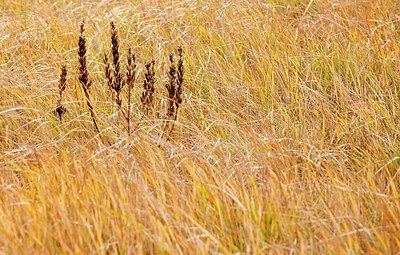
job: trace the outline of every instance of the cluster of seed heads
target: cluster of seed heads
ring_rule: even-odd
[[[112,58],[111,65],[107,53],[105,53],[103,58],[106,83],[113,95],[112,97],[126,121],[128,134],[131,132],[130,128],[132,105],[131,97],[136,79],[137,68],[136,57],[132,50],[128,49],[125,78],[121,70],[120,47],[117,29],[114,22],[110,22],[111,40],[111,54]],[[174,55],[170,54],[170,66],[168,74],[169,82],[166,86],[168,94],[168,100],[167,117],[175,121],[177,118],[179,106],[182,102],[183,82],[184,69],[183,68],[183,51],[181,47],[178,50],[178,61],[175,65]],[[89,73],[86,54],[87,54],[85,31],[85,23],[83,21],[80,27],[80,34],[78,42],[78,49],[79,75],[78,77],[84,94],[87,107],[92,119],[95,128],[100,136],[100,133],[90,96],[90,90],[92,83]],[[145,65],[145,69],[143,83],[143,90],[140,99],[144,116],[149,116],[154,106],[154,99],[156,78],[155,71],[155,61],[153,60]],[[61,122],[61,120],[67,109],[61,104],[62,98],[62,94],[66,87],[66,81],[67,71],[66,66],[62,66],[59,85],[59,97],[55,111]],[[127,102],[127,107],[124,112],[121,93],[126,86],[127,88],[126,94]],[[173,125],[164,131],[172,132]]]
[[[168,99],[167,116],[171,118],[174,118],[175,110],[175,100],[174,102],[176,95],[176,68],[173,54],[170,54],[169,59],[170,57],[170,66],[168,74],[169,81],[170,82],[165,85],[168,93]]]
[[[119,111],[121,112],[127,123],[128,134],[130,134],[131,104],[131,96],[135,81],[136,77],[136,58],[131,49],[128,50],[128,54],[126,64],[126,74],[124,79],[122,75],[121,68],[118,33],[114,22],[110,22],[111,40],[112,68],[109,62],[107,53],[104,54],[105,74],[107,82],[108,87],[114,93],[113,97],[117,106]],[[128,87],[127,96],[128,104],[125,112],[122,107],[122,102],[121,95],[122,89],[126,86]]]
[[[168,96],[167,117],[172,120],[176,122],[180,104],[182,103],[183,83],[184,68],[183,67],[183,52],[182,48],[178,48],[178,62],[176,67],[173,53],[169,57],[170,61],[170,65],[168,74],[169,82],[165,86],[167,90]],[[164,129],[164,134],[168,134],[168,140],[169,138],[169,133],[171,133],[174,126],[174,122],[170,123],[171,122],[166,122]]]

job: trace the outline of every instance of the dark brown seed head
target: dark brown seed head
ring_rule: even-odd
[[[99,135],[100,137],[100,132],[95,115],[93,106],[90,101],[90,97],[89,94],[91,85],[91,81],[89,79],[89,75],[86,58],[86,39],[84,35],[85,30],[84,23],[85,22],[82,22],[80,28],[80,34],[78,44],[78,48],[79,74],[79,80],[82,85],[83,90],[86,100],[86,104],[90,113],[95,129]]]
[[[176,101],[176,105],[178,108],[180,103],[181,105],[182,101],[183,88],[184,74],[184,69],[183,50],[180,46],[178,49],[178,58],[179,56],[177,67],[177,82]]]
[[[60,96],[62,93],[66,88],[67,73],[67,69],[65,65],[62,68],[60,76],[59,86]]]
[[[142,92],[141,101],[146,114],[146,116],[151,108],[152,108],[153,104],[154,95],[155,87],[154,88],[155,80],[155,73],[154,68],[155,62],[154,60],[149,63],[145,65],[146,69],[145,78],[143,84],[144,91]]]
[[[58,116],[61,121],[63,115],[66,113],[66,109],[63,105],[59,104],[58,104],[55,110],[55,112]]]
[[[108,59],[106,52],[104,55],[104,59],[103,59],[105,66],[105,75],[107,80],[107,84],[110,90],[114,89],[113,88],[113,78],[111,74],[111,69]]]
[[[183,60],[183,51],[181,47],[178,48],[178,57],[177,68],[175,65],[174,58],[171,53],[170,58],[171,65],[168,74],[169,80],[169,84],[165,84],[168,91],[168,97],[169,101],[167,111],[167,116],[175,121],[177,120],[178,113],[179,107],[182,102],[183,86],[183,77],[184,73]],[[169,140],[174,127],[175,122],[172,122],[172,124],[165,123],[164,130],[165,134],[167,134],[167,140]]]
[[[80,32],[82,35],[85,31],[85,22],[84,19],[81,23],[80,28]]]
[[[85,30],[84,23],[85,25],[84,20],[81,24],[80,29],[80,35],[78,43],[78,47],[79,75],[79,80],[86,89],[90,89],[91,83],[89,80],[89,75],[87,66],[86,55],[86,39],[84,35]]]
[[[65,65],[61,68],[61,71],[59,83],[58,85],[59,89],[59,97],[57,101],[57,106],[55,110],[55,113],[61,121],[62,120],[62,116],[65,114],[66,110],[66,109],[62,104],[62,95],[66,88],[67,74],[67,69]]]
[[[131,90],[132,89],[134,85],[135,80],[136,68],[136,56],[132,52],[130,48],[128,51],[127,65],[126,80],[126,82]]]
[[[175,65],[174,58],[173,54],[170,54],[169,59],[170,57],[170,66],[168,74],[169,82],[166,86],[168,90],[168,91],[173,90],[173,91],[175,90],[176,76],[176,69]]]
[[[168,101],[167,116],[171,118],[174,116],[175,112],[175,107],[176,87],[176,69],[174,61],[174,57],[171,53],[169,57],[170,59],[170,66],[168,74],[169,81],[170,82],[165,85],[168,93]]]
[[[122,79],[122,77],[120,71],[120,63],[119,44],[117,30],[113,21],[112,20],[110,24],[111,26],[111,36],[112,52],[114,68],[114,73],[113,88],[116,92],[118,95],[124,85]]]

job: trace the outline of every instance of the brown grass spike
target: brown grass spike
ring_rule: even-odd
[[[170,65],[168,73],[168,77],[169,81],[165,86],[167,90],[168,94],[168,102],[166,118],[164,126],[163,131],[162,137],[168,133],[168,136],[171,131],[170,126],[171,126],[170,121],[174,119],[175,112],[175,108],[176,86],[176,79],[177,81],[176,72],[176,67],[173,54],[170,54],[169,58],[170,60]]]
[[[61,123],[62,121],[62,116],[66,113],[66,109],[62,104],[62,95],[66,88],[67,74],[67,69],[65,65],[64,65],[61,70],[60,78],[58,86],[59,86],[59,98],[57,101],[57,106],[55,110],[56,116],[57,114]]]
[[[103,59],[105,67],[105,74],[107,81],[107,85],[108,87],[112,92],[113,88],[113,77],[112,77],[110,64],[108,60],[107,54],[105,52],[104,57],[104,59]]]
[[[115,99],[118,106],[121,111],[122,109],[122,103],[120,97],[120,93],[124,85],[122,78],[122,76],[120,70],[120,63],[119,44],[117,31],[113,21],[112,20],[110,24],[111,26],[111,33],[112,53],[113,61],[114,73],[114,77],[113,81],[112,86],[116,94],[116,98]]]
[[[79,74],[79,80],[82,86],[85,96],[87,105],[92,118],[93,123],[96,131],[100,136],[100,131],[97,123],[93,107],[90,100],[90,92],[91,82],[89,78],[89,74],[87,66],[86,53],[87,52],[86,47],[86,39],[84,35],[85,29],[84,24],[85,26],[84,20],[81,24],[80,29],[80,34],[78,44],[79,50],[78,48]]]
[[[168,92],[168,102],[167,115],[170,119],[174,119],[175,111],[175,107],[176,87],[176,79],[177,81],[176,72],[176,68],[173,54],[170,54],[170,66],[168,74],[169,81],[170,82],[165,85]]]
[[[177,83],[176,95],[175,104],[176,109],[174,120],[176,120],[180,104],[181,104],[183,100],[182,98],[183,90],[184,72],[183,50],[180,46],[178,49],[178,54],[179,60],[178,58],[177,73],[177,79],[176,83]]]
[[[155,86],[154,88],[155,80],[155,73],[154,68],[155,62],[154,60],[144,66],[146,67],[145,79],[144,77],[143,87],[144,91],[142,92],[141,101],[144,112],[147,117],[153,106],[154,96]]]
[[[181,47],[178,48],[178,55],[179,59],[176,68],[174,60],[172,53],[170,56],[170,61],[171,65],[168,74],[169,82],[166,86],[168,93],[168,100],[167,117],[173,120],[172,125],[165,124],[164,129],[164,134],[168,133],[167,140],[169,140],[175,124],[175,122],[177,119],[179,107],[183,100],[182,98],[183,90],[184,73],[183,58],[183,51]]]
[[[128,135],[130,135],[130,123],[131,103],[131,95],[134,85],[136,78],[136,56],[132,52],[130,48],[128,51],[127,65],[126,78],[126,83],[128,87],[127,95],[128,99],[127,113],[126,117],[127,123]]]

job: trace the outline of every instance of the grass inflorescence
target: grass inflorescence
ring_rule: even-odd
[[[148,116],[151,112],[153,108],[154,104],[155,81],[155,61],[153,60],[151,61],[145,65],[145,70],[143,84],[143,91],[141,97],[142,108],[145,116]]]
[[[67,67],[64,65],[61,69],[60,79],[59,82],[58,86],[59,90],[59,97],[57,101],[57,105],[55,111],[56,114],[61,122],[62,122],[62,118],[64,114],[65,114],[67,110],[62,104],[62,95],[66,88],[67,78]]]
[[[89,72],[87,64],[86,53],[87,53],[86,44],[86,39],[84,34],[85,32],[85,24],[83,21],[80,26],[80,34],[78,42],[78,51],[79,73],[79,80],[82,86],[86,102],[87,107],[91,116],[94,127],[98,134],[100,135],[100,130],[97,121],[93,106],[91,102],[90,95],[90,91],[92,84],[92,82],[89,77]]]

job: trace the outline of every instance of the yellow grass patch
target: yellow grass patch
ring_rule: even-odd
[[[318,254],[394,254],[400,250],[400,6],[396,0],[335,1],[285,0],[267,1],[243,0],[167,1],[26,1],[18,0],[0,2],[0,254]],[[118,115],[104,76],[103,56],[110,48],[109,25],[111,19],[118,27],[122,60],[130,47],[137,57],[138,79],[133,89],[132,132],[127,136],[125,122]],[[165,85],[168,81],[169,55],[180,46],[185,50],[185,75],[183,100],[171,139],[160,138],[167,104]],[[86,23],[88,69],[92,80],[91,99],[98,119],[103,141],[98,136],[85,105],[85,98],[78,79],[78,51],[79,24],[84,19]],[[157,111],[151,117],[141,119],[140,100],[145,63],[155,59]],[[60,122],[54,111],[57,104],[60,69],[64,64],[68,66],[67,87],[63,94],[63,104],[67,109]],[[126,94],[122,93],[122,105],[126,107]]]

